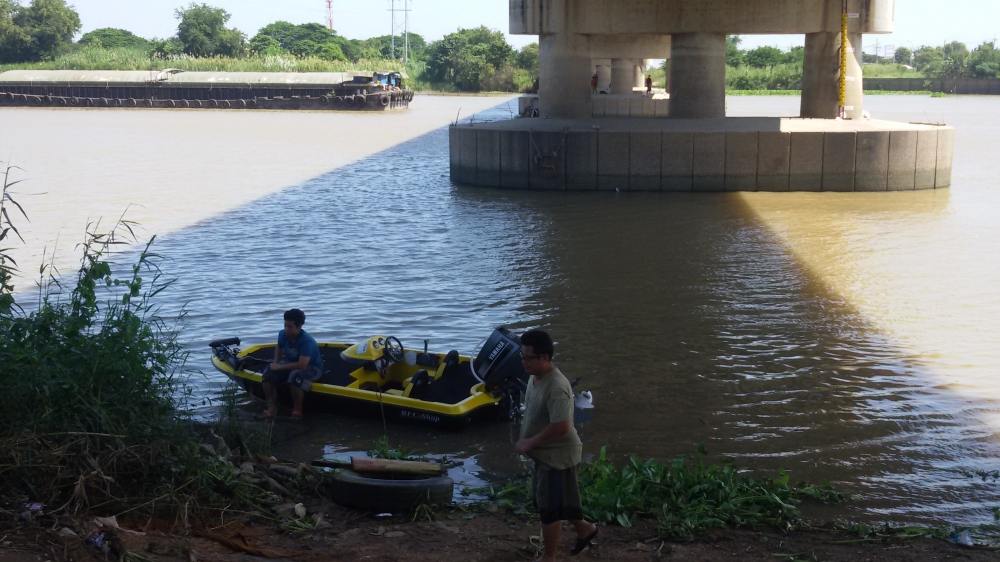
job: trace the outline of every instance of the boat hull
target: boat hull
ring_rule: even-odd
[[[396,363],[381,369],[370,361],[357,365],[343,358],[340,353],[350,345],[345,343],[321,343],[320,347],[324,358],[325,374],[306,391],[307,409],[384,416],[389,419],[405,423],[424,424],[452,428],[462,428],[476,420],[505,419],[512,414],[512,404],[518,404],[521,397],[503,393],[487,393],[483,384],[473,375],[469,366],[470,358],[456,354],[420,353],[413,350],[404,350],[408,361]],[[262,374],[274,354],[274,343],[251,346],[242,351],[230,346],[213,347],[212,365],[255,397],[263,399]]]

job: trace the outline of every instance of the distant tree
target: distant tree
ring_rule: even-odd
[[[167,39],[154,39],[150,40],[150,51],[153,56],[166,59],[184,54],[184,49],[179,39],[175,38]]]
[[[339,37],[324,26],[316,23],[294,24],[283,21],[277,21],[262,27],[250,42],[252,52],[261,52],[261,48],[275,52],[275,44],[283,51],[299,56],[312,56],[332,60],[347,60],[348,58],[342,47],[344,39]]]
[[[282,54],[286,52],[281,46],[280,42],[276,39],[268,35],[262,35],[258,33],[248,43],[247,47],[249,52],[255,55],[268,56]]]
[[[482,27],[471,29],[462,29],[432,43],[427,49],[426,74],[431,81],[450,83],[460,90],[473,91],[481,89],[493,76],[501,71],[508,71],[514,58],[514,50],[506,41],[503,33]]]
[[[805,50],[803,46],[795,46],[785,53],[783,53],[781,62],[787,64],[795,64],[800,66],[804,64],[804,56]]]
[[[913,53],[913,63],[916,68],[922,72],[934,66],[940,65],[944,58],[944,55],[941,49],[937,47],[922,46]]]
[[[347,58],[352,61],[357,61],[361,59],[369,59],[380,58],[379,53],[368,45],[367,40],[348,39],[341,36],[337,36],[338,43],[342,51]]]
[[[394,59],[403,59],[403,50],[406,43],[406,38],[402,36],[395,36],[395,49],[393,49],[393,38],[390,34],[366,39],[365,46],[375,58]],[[420,60],[424,58],[427,45],[425,39],[420,35],[412,32],[409,36],[410,58],[416,59]]]
[[[765,68],[772,67],[782,62],[784,54],[781,50],[770,46],[761,46],[746,52],[745,57],[746,64],[752,67],[759,68]]]
[[[997,50],[994,44],[990,42],[984,42],[973,50],[968,57],[967,66],[969,74],[973,77],[980,78],[996,78],[1000,73],[1000,50]]]
[[[516,63],[518,67],[528,71],[537,77],[539,70],[539,46],[537,42],[523,46],[516,56]]]
[[[238,29],[225,27],[231,16],[227,11],[204,4],[191,3],[187,8],[175,10],[175,16],[179,20],[177,37],[183,47],[185,53],[202,57],[219,55],[224,56],[238,56],[245,50],[245,36]]]
[[[12,0],[0,0],[0,63],[20,62],[30,44],[31,39],[26,30],[15,24],[14,19],[17,14],[22,8]]]
[[[898,64],[910,65],[912,61],[913,57],[913,52],[909,49],[905,47],[900,47],[895,50],[894,56],[894,61]]]
[[[14,62],[31,61],[54,57],[72,44],[72,39],[81,27],[79,16],[76,11],[62,0],[33,0],[27,7],[11,0],[0,0],[0,62]]]
[[[743,65],[745,62],[744,53],[740,48],[743,39],[738,35],[731,35],[726,37],[726,62],[727,66],[735,67]]]
[[[123,29],[113,28],[100,28],[91,31],[83,35],[77,43],[83,45],[94,46],[106,48],[150,48],[150,41],[131,32]]]
[[[914,53],[914,65],[928,77],[944,80],[952,80],[968,75],[967,63],[970,55],[967,48],[962,42],[952,42],[937,48],[922,47]]]

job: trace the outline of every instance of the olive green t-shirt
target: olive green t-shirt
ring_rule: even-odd
[[[574,404],[572,387],[566,377],[554,366],[551,371],[541,377],[531,376],[528,383],[525,398],[525,408],[521,424],[520,438],[532,437],[542,432],[550,424],[569,420],[570,430],[558,439],[533,449],[527,453],[533,459],[555,469],[562,470],[578,465],[581,461],[582,443],[573,424]]]

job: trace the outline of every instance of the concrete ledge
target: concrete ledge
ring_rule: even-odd
[[[760,190],[775,191],[787,191],[789,187],[790,175],[790,158],[791,134],[780,132],[759,132],[758,139],[757,185]]]
[[[738,191],[755,190],[757,186],[758,152],[758,132],[733,132],[726,135],[725,186],[726,191]]]
[[[822,181],[824,165],[824,132],[805,132],[797,134],[790,133],[790,156],[789,189],[795,191],[822,191]]]
[[[917,152],[918,131],[892,131],[890,135],[888,165],[887,190],[893,191],[906,190],[913,190],[915,186],[915,179]]]
[[[629,151],[630,164],[629,169],[629,189],[641,191],[657,191],[661,189],[662,132],[640,132],[630,134]]]
[[[693,163],[692,167],[693,181],[693,191],[725,191],[726,138],[726,134],[721,132],[708,132],[693,135]]]
[[[856,141],[855,172],[855,191],[886,191],[888,178],[890,143],[890,131],[865,131],[857,133]]]
[[[945,126],[887,122],[773,118],[671,119],[606,118],[578,121],[531,119],[456,125],[449,129],[450,174],[455,183],[514,189],[676,191],[877,191],[943,188],[950,184],[955,130]]]
[[[627,190],[629,186],[630,142],[630,134],[626,132],[607,132],[601,131],[598,135],[597,180],[598,190]]]
[[[661,139],[661,186],[664,191],[679,191],[688,192],[693,190],[693,133],[687,132],[663,132]]]

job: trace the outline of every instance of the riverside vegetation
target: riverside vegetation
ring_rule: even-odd
[[[191,398],[184,379],[186,355],[176,338],[183,319],[160,317],[156,297],[171,284],[165,277],[151,240],[139,249],[131,266],[114,262],[136,242],[132,223],[122,218],[104,232],[94,223],[81,246],[83,258],[71,285],[48,266],[39,267],[34,302],[17,302],[14,284],[20,273],[6,249],[20,237],[18,217],[26,222],[28,214],[13,197],[15,167],[4,167],[0,206],[0,384],[5,389],[0,404],[0,531],[4,538],[29,532],[59,534],[64,549],[74,539],[78,548],[99,533],[110,538],[102,546],[105,556],[140,561],[117,522],[148,526],[153,521],[184,536],[190,533],[260,556],[264,547],[249,547],[218,530],[234,526],[262,525],[290,535],[325,532],[333,523],[346,529],[359,524],[356,516],[326,502],[327,473],[298,462],[280,462],[269,455],[272,426],[240,421],[236,386],[229,386],[223,396],[218,423],[196,425],[184,408]],[[581,469],[586,515],[597,521],[627,528],[653,521],[656,535],[664,540],[687,541],[703,537],[710,529],[743,527],[784,531],[808,527],[799,507],[803,501],[840,502],[849,499],[827,485],[792,484],[788,472],[769,477],[744,472],[729,464],[708,464],[703,454],[666,463],[632,457],[615,464],[604,450]],[[459,519],[470,512],[488,518],[489,504],[508,509],[525,524],[530,524],[527,479],[522,477],[516,483],[479,492],[486,500],[441,512],[419,505],[407,520]],[[372,444],[371,456],[405,458],[407,454],[384,439]],[[850,529],[863,539],[884,538],[890,531],[859,526]],[[930,531],[908,530],[892,538],[937,536]],[[103,530],[86,521],[103,521]],[[457,538],[455,549],[466,544]]]
[[[517,50],[510,46],[501,32],[483,27],[458,30],[430,43],[414,32],[405,37],[385,35],[362,39],[348,39],[317,23],[294,24],[282,21],[269,23],[249,38],[238,29],[227,27],[231,15],[226,10],[197,2],[176,10],[177,35],[164,39],[147,39],[120,28],[96,28],[74,41],[74,35],[82,28],[78,13],[63,0],[33,0],[26,6],[12,0],[0,0],[0,70],[23,68],[79,70],[148,70],[168,67],[191,71],[216,71],[295,72],[401,70],[407,74],[412,88],[422,90],[474,92],[491,91],[522,92],[531,90],[538,75],[538,43],[532,43]],[[997,77],[1000,72],[1000,53],[992,43],[984,43],[971,50],[959,41],[936,47],[898,48],[891,58],[864,53],[864,76],[944,79]],[[770,46],[742,49],[740,36],[727,37],[727,88],[732,94],[757,91],[794,91],[801,88],[803,46],[784,51]],[[669,62],[648,70],[657,86],[665,86]]]

